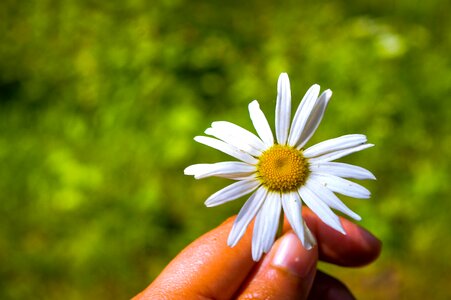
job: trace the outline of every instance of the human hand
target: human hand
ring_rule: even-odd
[[[234,216],[216,228],[197,239],[183,250],[144,291],[137,295],[133,300],[156,299],[306,299],[355,299],[343,283],[332,277],[316,270],[317,259],[342,266],[353,267],[365,265],[376,259],[381,249],[381,242],[364,229],[343,218],[340,219],[347,235],[343,235],[324,224],[309,210],[305,208],[302,215],[317,241],[317,245],[310,250],[305,250],[287,222],[284,222],[284,233],[275,243],[269,253],[258,262],[254,262],[251,257],[252,225],[240,241],[234,248],[227,247],[227,238],[233,224]]]

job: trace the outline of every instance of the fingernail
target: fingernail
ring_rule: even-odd
[[[289,232],[282,236],[271,264],[275,267],[282,269],[300,277],[307,277],[316,265],[316,254],[315,250],[306,250],[301,244],[298,238],[293,232]]]

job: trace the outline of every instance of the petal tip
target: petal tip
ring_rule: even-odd
[[[253,261],[258,262],[261,258],[263,254],[262,250],[261,252],[257,253],[252,252],[254,253],[252,253],[252,257]]]
[[[282,72],[279,76],[279,80],[283,78],[284,79],[288,79],[288,73],[286,72]]]
[[[249,103],[248,107],[250,108],[253,107],[259,107],[259,104],[257,100],[253,100],[253,101]]]
[[[189,166],[185,168],[184,171],[184,175],[194,175],[193,172],[193,166]]]
[[[309,88],[311,89],[315,89],[320,90],[320,85],[316,83],[314,84]]]
[[[324,95],[326,99],[326,101],[329,101],[331,99],[333,92],[329,89],[328,89],[322,93],[324,94]]]
[[[234,236],[232,234],[232,232],[231,232],[228,237],[227,241],[227,245],[232,248],[233,247],[237,244],[237,241],[236,241]]]
[[[289,87],[290,81],[289,83],[289,78],[287,73],[282,73],[279,75],[278,82],[278,90]]]
[[[211,128],[214,128],[219,126],[225,122],[226,121],[215,121],[211,123]]]
[[[313,247],[313,245],[309,242],[306,241],[302,242],[301,240],[301,243],[305,250],[310,251]]]
[[[341,220],[339,220],[337,225],[339,226],[333,227],[336,231],[337,231],[344,235],[348,235],[347,234],[342,224]]]

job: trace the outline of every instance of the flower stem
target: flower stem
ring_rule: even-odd
[[[278,230],[276,236],[276,240],[280,237],[282,236],[283,232],[284,216],[284,215],[283,211],[282,211],[279,218],[279,225]]]

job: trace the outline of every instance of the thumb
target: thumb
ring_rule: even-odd
[[[256,263],[251,258],[251,247],[252,231],[248,230],[240,242],[235,247],[231,248],[227,245],[227,237],[232,227],[234,218],[229,218],[228,220],[216,228],[197,239],[180,253],[145,290],[135,297],[134,300],[155,299],[230,299],[239,288]]]

